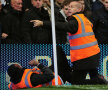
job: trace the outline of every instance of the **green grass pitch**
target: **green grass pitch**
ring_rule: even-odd
[[[27,90],[108,90],[108,85],[72,85],[68,86],[67,85],[63,86],[51,86],[47,87],[35,88],[28,88]],[[19,89],[21,90],[25,90],[27,89]]]

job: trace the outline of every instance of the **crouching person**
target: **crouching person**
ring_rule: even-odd
[[[10,90],[12,90],[24,88],[36,88],[46,86],[53,85],[54,87],[55,83],[55,80],[53,72],[47,67],[46,67],[38,62],[34,60],[31,60],[29,63],[29,65],[33,66],[37,66],[39,68],[27,69],[26,69],[21,66],[17,64],[13,64],[8,67],[8,72],[7,70],[9,77],[10,75],[10,84],[8,86]],[[60,77],[58,75],[58,85],[62,85],[63,83]]]

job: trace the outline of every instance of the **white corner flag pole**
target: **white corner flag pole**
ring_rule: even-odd
[[[53,54],[54,58],[53,56],[54,64],[55,79],[55,85],[58,85],[58,73],[57,62],[57,58],[56,45],[56,40],[55,27],[55,23],[54,10],[54,0],[50,0],[51,4],[51,14],[52,28],[52,32],[53,46]]]

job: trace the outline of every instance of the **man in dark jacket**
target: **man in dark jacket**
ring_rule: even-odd
[[[97,39],[100,45],[101,44],[108,44],[108,0],[103,0],[103,2],[104,6],[96,11],[94,13],[93,11],[93,16],[92,20],[94,27],[94,31]]]
[[[55,19],[56,23],[55,21],[56,27],[56,34],[57,48],[57,57],[58,71],[59,76],[60,75],[64,82],[67,81],[69,82],[70,81],[71,73],[71,68],[68,64],[68,61],[64,52],[62,48],[63,47],[58,44],[66,44],[67,38],[67,32],[62,30],[65,30],[63,29],[67,30],[70,24],[68,26],[68,24],[65,20],[65,19],[62,14],[61,14],[59,10],[55,10]],[[35,26],[33,27],[41,26],[38,24],[43,24],[41,23],[45,21],[35,20],[34,19],[34,23],[37,23],[33,25]],[[54,72],[54,65],[53,67],[54,63],[52,61],[52,66],[50,67]],[[51,27],[51,23],[47,23],[47,27]],[[66,22],[65,24],[61,24],[65,22]]]
[[[55,23],[58,22],[62,21],[65,22],[65,20],[63,16],[62,17],[62,13],[61,15],[60,12],[62,8],[62,4],[64,0],[55,0],[54,6],[55,16]],[[60,31],[56,30],[56,40],[57,44],[66,44],[67,40],[67,33],[65,32]]]
[[[25,43],[29,43],[42,44],[51,44],[52,42],[51,27],[48,27],[46,26],[49,21],[50,23],[50,18],[47,10],[44,9],[42,5],[43,4],[43,0],[31,0],[32,6],[28,11],[26,11],[24,16],[22,26],[23,24],[22,28],[23,34],[23,38]],[[42,20],[43,22],[43,26],[38,27],[34,27],[33,24],[36,24],[32,21],[35,20]]]
[[[21,43],[21,32],[22,34],[21,29],[21,22],[23,13],[22,10],[22,0],[11,0],[11,8],[9,13],[4,17],[2,29],[3,29],[2,32],[2,43]]]

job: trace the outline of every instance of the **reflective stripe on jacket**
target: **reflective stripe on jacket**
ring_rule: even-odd
[[[74,61],[76,61],[82,59],[87,58],[94,55],[98,54],[100,51],[99,46],[98,48],[98,44],[93,31],[92,29],[93,25],[92,24],[84,15],[85,14],[77,14],[72,16],[75,17],[78,22],[78,31],[74,34],[69,33],[69,37],[70,49],[70,54],[72,63]]]
[[[24,88],[36,88],[44,86],[55,85],[55,77],[51,82],[44,84],[43,84],[33,87],[31,83],[30,78],[32,73],[41,74],[43,73],[39,70],[41,69],[36,68],[38,69],[33,68],[35,69],[25,69],[24,73],[21,80],[18,84],[13,84],[11,81],[10,84],[8,86],[10,90],[14,90]],[[62,84],[62,80],[58,75],[58,85],[62,85],[63,83]]]

